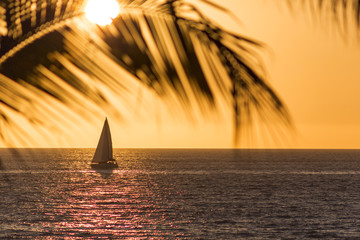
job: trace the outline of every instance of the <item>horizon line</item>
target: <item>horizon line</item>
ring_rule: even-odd
[[[234,148],[228,147],[230,148],[222,147],[217,148],[197,147],[115,147],[112,149],[162,149],[167,150],[165,149],[172,150],[360,150],[360,148],[281,148],[283,147],[275,148]],[[96,149],[96,147],[0,147],[0,149]]]

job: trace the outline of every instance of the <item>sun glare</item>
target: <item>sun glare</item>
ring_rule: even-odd
[[[115,0],[88,0],[87,4],[84,11],[88,20],[96,24],[103,26],[110,24],[114,18],[118,16],[120,12],[120,7],[117,1]]]

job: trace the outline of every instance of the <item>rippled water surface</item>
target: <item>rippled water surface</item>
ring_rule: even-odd
[[[130,238],[143,239],[147,238],[166,239],[172,238],[195,239],[236,239],[247,238],[251,239],[282,238],[302,239],[315,238],[360,239],[360,151],[352,150],[186,150],[115,149],[115,154],[121,168],[114,171],[99,171],[91,170],[89,165],[94,149],[43,149],[10,151],[2,148],[0,171],[0,239],[35,239],[52,238],[59,239],[108,238],[117,239]]]

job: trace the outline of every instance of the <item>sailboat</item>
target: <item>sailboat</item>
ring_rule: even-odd
[[[106,117],[104,124],[98,144],[94,155],[92,160],[91,167],[97,169],[109,169],[118,168],[118,165],[116,161],[113,157],[113,153],[111,135],[109,125]]]

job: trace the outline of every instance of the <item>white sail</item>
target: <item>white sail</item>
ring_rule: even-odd
[[[110,130],[107,119],[105,119],[104,125],[102,131],[97,148],[96,149],[92,162],[95,163],[106,162],[113,159],[112,141],[111,138]]]

